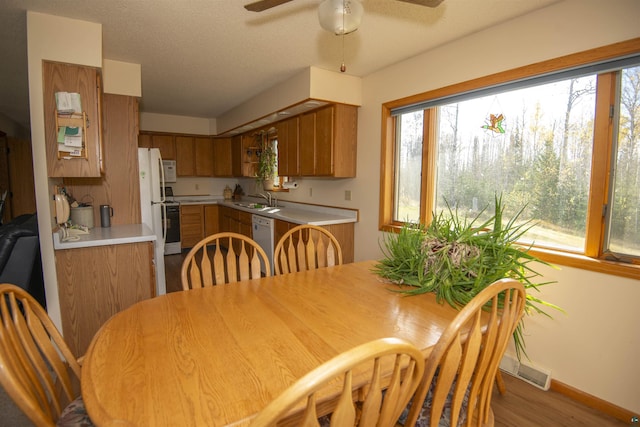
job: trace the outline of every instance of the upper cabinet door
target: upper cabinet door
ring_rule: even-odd
[[[336,104],[321,108],[315,111],[303,114],[299,118],[299,171],[301,176],[324,176],[344,178],[356,176],[357,119],[357,107],[343,104]]]
[[[214,176],[221,177],[229,177],[233,176],[232,157],[232,138],[214,138],[213,141],[214,163]]]
[[[203,176],[207,177],[214,176],[214,147],[212,138],[208,137],[194,137],[195,153],[195,157],[194,161],[195,165],[195,176]]]
[[[315,162],[315,142],[316,112],[309,112],[311,113],[302,114],[299,119],[299,165],[300,175],[305,176],[312,176],[316,175]]]
[[[331,106],[319,110],[315,113],[316,117],[315,122],[315,175],[320,176],[330,176],[334,175],[334,144],[336,143],[334,135],[334,123],[335,107]]]
[[[174,135],[159,134],[157,135],[152,135],[152,147],[159,149],[161,156],[163,160],[176,160],[176,148]]]
[[[300,176],[299,147],[299,117],[294,117],[289,119],[276,123],[278,147],[278,176]]]
[[[176,152],[176,172],[177,176],[195,176],[195,151],[194,138],[185,136],[176,136],[175,140]]]
[[[101,138],[101,86],[99,70],[89,67],[43,61],[43,81],[45,137],[48,177],[100,177],[103,172]],[[56,100],[56,92],[78,93],[80,97],[81,111],[71,116],[58,114]],[[65,135],[77,134],[77,129],[81,129],[81,138],[75,138],[75,142],[71,142],[71,137],[65,145]]]

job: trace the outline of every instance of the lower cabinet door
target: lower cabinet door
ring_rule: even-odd
[[[154,247],[152,242],[133,243],[61,250],[55,251],[58,287],[63,334],[64,338],[74,355],[79,356],[84,355],[94,335],[111,316],[138,302],[155,296],[155,275],[153,267]]]

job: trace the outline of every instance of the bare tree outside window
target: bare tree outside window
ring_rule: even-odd
[[[640,67],[624,69],[621,74],[621,85],[617,131],[617,149],[614,170],[614,178],[609,213],[610,219],[609,223],[608,250],[617,254],[624,254],[640,256]]]

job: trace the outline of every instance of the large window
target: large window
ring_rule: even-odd
[[[408,222],[429,223],[433,212],[447,211],[447,205],[472,217],[492,214],[494,195],[501,195],[507,219],[524,207],[518,219],[535,224],[524,237],[525,242],[557,256],[575,255],[597,259],[635,263],[640,259],[640,56],[626,55],[589,64],[580,63],[589,55],[578,54],[571,57],[577,64],[566,70],[567,58],[546,62],[545,74],[529,75],[524,68],[485,79],[491,83],[483,85],[483,79],[448,88],[384,105],[387,119],[383,125],[383,170],[392,171],[391,177],[383,177],[381,216],[381,227],[388,230]]]

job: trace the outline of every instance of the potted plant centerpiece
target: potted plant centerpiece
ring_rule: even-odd
[[[258,153],[258,160],[256,174],[257,181],[262,184],[264,190],[273,190],[273,184],[277,171],[277,154],[273,146],[273,142],[268,139],[261,141],[261,149]]]
[[[390,233],[385,236],[382,250],[385,257],[375,265],[373,272],[399,287],[393,290],[410,295],[433,292],[441,303],[446,302],[457,309],[464,306],[485,287],[502,278],[512,278],[522,282],[527,291],[526,313],[536,312],[549,316],[541,306],[545,306],[562,311],[558,306],[542,300],[531,294],[530,290],[538,290],[539,286],[554,282],[533,283],[532,279],[541,275],[532,268],[531,263],[549,264],[529,253],[529,247],[522,247],[516,243],[532,225],[528,222],[517,222],[523,208],[510,220],[503,224],[502,217],[504,210],[500,198],[496,196],[494,214],[487,220],[480,223],[479,218],[483,211],[473,218],[461,217],[447,203],[447,210],[435,215],[429,226],[408,223],[397,233]],[[521,320],[514,334],[517,357],[526,354]]]

